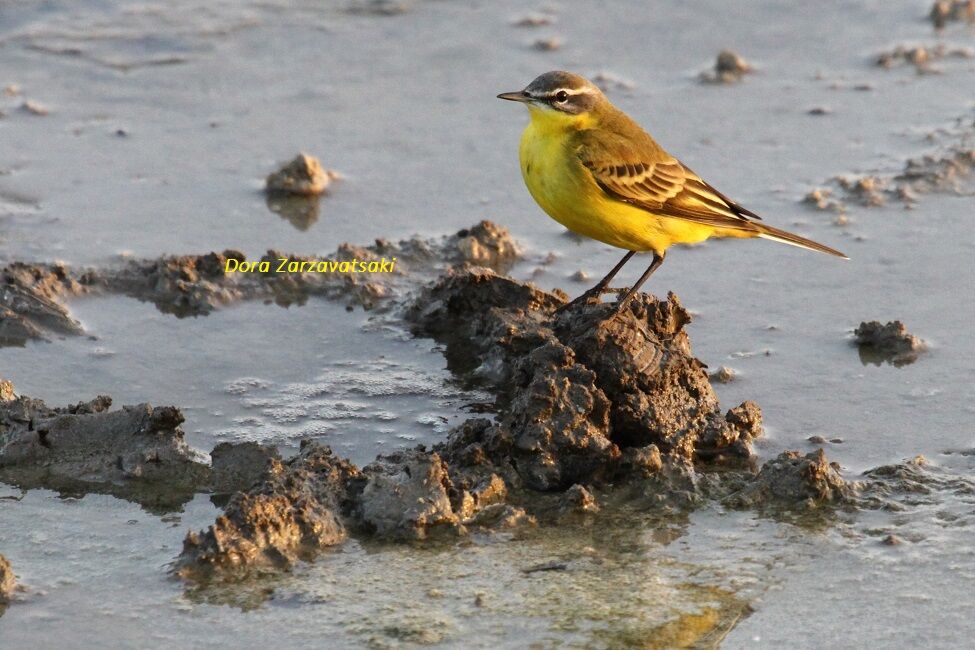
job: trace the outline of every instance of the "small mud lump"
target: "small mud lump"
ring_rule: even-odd
[[[560,502],[560,509],[566,513],[593,513],[599,511],[599,505],[595,497],[590,490],[581,485],[577,484],[567,490],[562,496]]]
[[[861,360],[865,363],[874,363],[878,365],[885,361],[897,366],[903,366],[914,362],[927,348],[926,343],[916,336],[910,333],[901,321],[891,321],[883,325],[879,321],[861,322],[854,332],[855,342],[860,350]]]
[[[822,449],[805,455],[795,451],[784,452],[764,464],[756,477],[742,489],[725,499],[725,504],[737,508],[754,508],[777,507],[788,509],[815,509],[824,505],[834,505],[851,502],[855,492],[855,486],[848,483],[840,476],[837,465],[828,461]]]
[[[752,66],[733,50],[723,50],[717,55],[713,71],[706,71],[699,76],[704,83],[730,84],[742,81],[745,75],[752,71]]]
[[[357,524],[383,538],[402,539],[423,539],[438,532],[458,533],[461,529],[460,518],[455,513],[449,497],[452,487],[446,463],[435,453],[413,450],[380,457],[364,468],[358,482],[361,486],[356,495],[353,517]]]
[[[283,193],[309,196],[322,194],[336,176],[335,172],[325,170],[317,158],[301,152],[289,163],[267,177],[266,182],[266,190],[270,193]]]
[[[958,21],[966,21],[970,23],[975,23],[975,0],[936,0],[929,13],[929,18],[936,29],[942,29],[946,27],[949,22]]]

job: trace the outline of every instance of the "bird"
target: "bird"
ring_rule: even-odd
[[[830,247],[764,223],[758,215],[728,198],[658,144],[640,125],[613,104],[594,83],[579,75],[564,71],[549,71],[537,77],[521,91],[500,93],[497,98],[526,104],[531,118],[520,140],[519,154],[522,177],[532,197],[547,214],[572,232],[627,251],[621,261],[597,284],[561,309],[610,293],[609,283],[635,254],[648,251],[653,257],[649,267],[616,303],[610,314],[615,315],[663,263],[668,248],[676,244],[694,244],[710,238],[763,238],[847,259],[846,255]]]

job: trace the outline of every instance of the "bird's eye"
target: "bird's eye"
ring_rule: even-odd
[[[561,103],[567,101],[568,97],[568,92],[562,90],[557,93],[555,97],[556,101]]]

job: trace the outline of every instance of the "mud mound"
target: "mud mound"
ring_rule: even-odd
[[[57,490],[106,492],[150,506],[163,506],[187,500],[195,492],[206,487],[209,477],[209,469],[202,455],[194,451],[185,443],[182,429],[183,415],[174,407],[153,407],[148,404],[125,406],[120,410],[110,411],[111,399],[104,396],[68,407],[50,408],[41,400],[13,395],[12,386],[8,386],[0,403],[0,480],[25,487],[44,487]]]
[[[470,263],[501,268],[517,259],[518,251],[506,230],[486,221],[442,239],[415,238],[394,242],[379,240],[366,247],[344,243],[326,260],[340,264],[337,272],[323,272],[319,263],[322,259],[270,250],[257,261],[255,270],[241,272],[247,256],[235,251],[132,261],[122,268],[90,274],[104,290],[151,302],[161,311],[179,316],[205,315],[224,305],[243,300],[269,300],[280,306],[303,304],[312,296],[345,301],[349,304],[374,309],[388,308],[392,298],[402,295],[408,286],[423,280],[426,275],[456,264]],[[363,263],[368,269],[371,262],[389,272],[357,272]]]
[[[209,577],[218,572],[224,575],[235,575],[261,568],[286,568],[303,555],[340,543],[347,538],[346,528],[338,515],[346,498],[346,487],[349,480],[360,473],[355,466],[334,456],[329,448],[307,443],[296,457],[287,463],[272,458],[264,481],[249,491],[235,494],[225,508],[225,512],[206,531],[189,533],[184,542],[183,552],[176,566],[177,573],[185,578],[200,579]]]
[[[663,454],[671,463],[750,457],[750,440],[761,434],[761,413],[754,403],[746,403],[732,413],[722,415],[704,365],[690,354],[690,345],[683,328],[691,319],[674,294],[664,302],[647,295],[637,296],[626,311],[609,319],[609,304],[580,304],[553,317],[563,298],[478,268],[450,274],[420,298],[408,315],[419,334],[432,336],[446,343],[448,356],[456,370],[465,370],[497,387],[501,417],[496,425],[473,421],[453,434],[444,447],[449,462],[478,458],[491,459],[501,473],[535,490],[561,490],[579,482],[604,482],[617,479],[624,468],[622,450],[633,448],[649,458]]]
[[[30,340],[43,339],[47,333],[76,335],[84,333],[80,324],[71,317],[63,302],[83,293],[121,294],[154,304],[160,311],[180,317],[203,316],[228,304],[246,300],[266,300],[282,306],[305,303],[312,295],[370,309],[387,309],[418,284],[453,266],[472,264],[505,270],[521,253],[506,230],[486,220],[446,237],[429,239],[417,237],[396,242],[379,239],[371,246],[342,245],[326,259],[269,251],[252,265],[241,252],[228,250],[197,255],[165,256],[149,260],[131,260],[109,268],[72,269],[60,264],[12,264],[0,270],[0,345],[23,345]],[[335,263],[335,269],[320,265],[323,261]]]
[[[420,448],[379,457],[360,471],[350,462],[337,458],[328,447],[312,442],[303,444],[299,454],[287,462],[271,459],[262,480],[251,489],[234,495],[219,518],[205,531],[188,533],[175,568],[178,575],[191,580],[236,579],[259,571],[287,568],[299,559],[346,540],[350,530],[366,535],[393,540],[416,540],[465,534],[469,527],[502,528],[533,523],[533,519],[522,510],[503,503],[508,491],[503,479],[495,475],[469,489],[453,484],[448,467],[439,455]]]
[[[725,499],[724,503],[732,507],[764,509],[786,505],[791,509],[815,509],[824,505],[851,504],[856,493],[856,486],[845,481],[839,474],[839,466],[828,461],[822,449],[805,455],[792,451],[785,452],[765,463],[756,477],[742,489]]]
[[[335,458],[328,449],[311,442],[291,461],[271,460],[262,482],[232,498],[225,512],[206,532],[188,534],[176,571],[189,579],[235,577],[254,569],[286,567],[307,552],[341,543],[348,533],[403,541],[462,536],[474,529],[503,530],[599,511],[596,494],[618,493],[614,500],[636,498],[652,507],[680,509],[734,493],[729,502],[748,507],[794,510],[844,503],[854,489],[822,455],[783,454],[754,475],[751,442],[761,434],[761,410],[749,401],[723,414],[703,364],[692,356],[685,327],[691,319],[674,294],[663,300],[641,294],[619,315],[610,318],[610,304],[579,304],[557,313],[565,298],[480,268],[453,269],[419,295],[405,315],[417,334],[444,341],[451,368],[469,380],[483,384],[496,394],[496,418],[469,418],[432,451],[424,448],[382,456],[361,470]]]

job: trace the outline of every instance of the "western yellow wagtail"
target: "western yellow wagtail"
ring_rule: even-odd
[[[657,144],[635,121],[614,106],[593,83],[578,75],[555,70],[539,76],[522,91],[503,93],[497,97],[526,104],[531,117],[520,143],[521,172],[531,195],[547,214],[573,232],[628,251],[623,258],[601,281],[570,304],[606,293],[610,281],[636,252],[653,252],[652,264],[616,304],[613,314],[618,312],[661,264],[670,245],[695,243],[711,238],[764,238],[845,258],[845,254],[824,245],[759,222],[761,217],[724,196]]]

